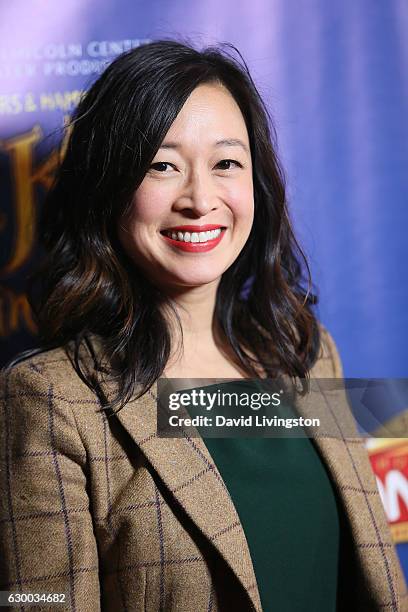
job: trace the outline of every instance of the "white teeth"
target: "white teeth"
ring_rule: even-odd
[[[202,232],[195,232],[167,231],[165,234],[175,240],[186,242],[190,242],[194,243],[203,242],[217,238],[221,233],[221,229],[219,228],[214,230]]]

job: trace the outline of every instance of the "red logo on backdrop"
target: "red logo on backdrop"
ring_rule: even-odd
[[[376,478],[379,491],[391,529],[393,537],[395,543],[408,542],[408,439],[393,439],[371,439],[367,441],[367,447],[372,467]]]

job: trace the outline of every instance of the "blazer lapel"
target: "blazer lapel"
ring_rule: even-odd
[[[133,400],[115,415],[137,444],[160,477],[189,516],[216,548],[232,570],[244,588],[256,611],[261,612],[261,604],[254,570],[247,542],[243,528],[228,491],[201,437],[161,438],[157,437],[157,382],[148,392],[138,400]]]
[[[303,417],[317,417],[321,419],[322,432],[309,433],[319,451],[331,477],[342,505],[350,527],[353,545],[364,577],[364,581],[376,601],[382,601],[383,594],[388,592],[390,596],[389,605],[397,607],[395,594],[398,590],[394,571],[393,544],[380,497],[368,457],[363,438],[359,435],[344,387],[344,380],[318,379],[311,375],[312,389],[305,397],[295,400],[296,411]]]

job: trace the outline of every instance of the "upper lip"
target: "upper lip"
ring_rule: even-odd
[[[205,225],[182,225],[166,228],[161,231],[184,231],[199,232],[208,231],[226,227],[220,224],[207,224]]]

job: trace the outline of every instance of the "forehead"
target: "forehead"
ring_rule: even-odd
[[[229,91],[222,85],[214,83],[201,85],[194,89],[187,100],[167,133],[163,143],[170,140],[183,139],[187,141],[200,139],[200,142],[217,139],[217,140],[239,138],[248,143],[248,135],[244,118],[238,105]]]

